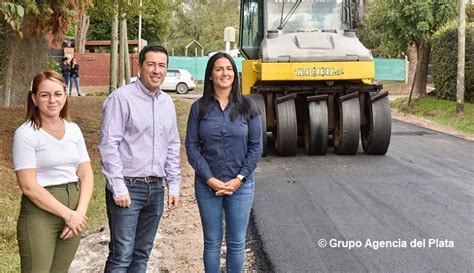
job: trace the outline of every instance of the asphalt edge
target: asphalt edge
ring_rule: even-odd
[[[249,246],[254,254],[255,260],[255,264],[253,265],[255,272],[275,272],[274,267],[270,259],[265,250],[265,248],[259,232],[255,218],[253,208],[250,215],[247,236],[247,241]]]
[[[434,122],[430,120],[425,119],[411,115],[402,113],[397,110],[392,108],[391,114],[393,119],[401,121],[418,126],[442,133],[452,136],[460,138],[465,140],[474,142],[474,134],[470,134],[446,127],[440,124]]]

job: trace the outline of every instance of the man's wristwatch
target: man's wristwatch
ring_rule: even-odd
[[[237,177],[240,181],[243,185],[246,181],[248,179],[244,176],[239,174],[238,176],[237,174]]]

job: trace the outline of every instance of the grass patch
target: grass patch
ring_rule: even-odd
[[[461,131],[470,134],[474,134],[474,103],[464,103],[464,114],[460,115],[456,115],[456,102],[452,101],[437,99],[430,96],[425,96],[415,100],[412,100],[408,107],[408,98],[401,98],[397,99],[391,103],[392,108],[394,108],[403,113],[409,114],[429,120],[447,127]]]
[[[16,226],[20,205],[21,190],[19,189],[13,169],[13,165],[11,157],[12,151],[12,140],[15,129],[24,121],[25,111],[24,107],[0,108],[0,189],[2,193],[0,197],[1,224],[0,231],[0,264],[1,272],[20,272],[20,262],[16,237]],[[73,122],[77,123],[83,132],[91,161],[94,174],[94,193],[88,209],[88,225],[86,232],[94,230],[107,223],[107,218],[105,204],[105,179],[101,172],[100,163],[100,157],[98,149],[101,123],[101,112],[102,104],[106,97],[104,96],[88,96],[84,97],[70,97],[70,114]],[[190,106],[190,101],[177,98],[174,100],[178,117],[178,125],[182,143],[184,143],[184,138],[188,113]]]

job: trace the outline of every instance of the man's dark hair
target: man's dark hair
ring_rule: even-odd
[[[166,54],[167,58],[167,66],[169,62],[169,55],[167,49],[159,45],[148,45],[144,47],[143,47],[139,54],[139,65],[142,66],[144,61],[145,61],[146,54],[151,51],[154,52],[160,52]]]
[[[62,60],[62,62],[69,60],[68,59],[68,57],[64,57]]]

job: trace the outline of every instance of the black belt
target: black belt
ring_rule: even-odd
[[[125,180],[128,180],[132,182],[136,182],[151,183],[161,183],[163,179],[163,177],[151,176],[147,176],[149,177],[124,177]]]

